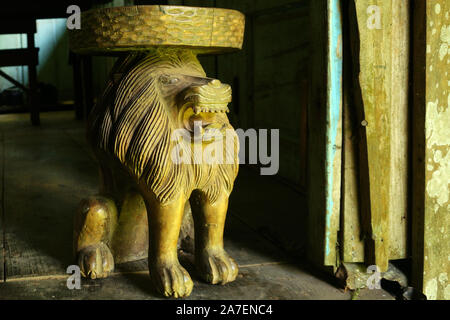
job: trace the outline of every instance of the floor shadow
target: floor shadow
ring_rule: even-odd
[[[6,133],[3,147],[5,151],[5,174],[4,178],[5,192],[4,214],[7,255],[7,274],[15,276],[27,274],[39,275],[64,274],[67,266],[74,263],[72,252],[72,219],[79,200],[97,192],[97,167],[92,158],[85,152],[83,123],[75,122],[69,114],[47,128],[18,130],[14,132]],[[305,208],[301,195],[273,180],[263,179],[251,172],[241,170],[240,177],[235,186],[231,201],[225,229],[225,246],[230,255],[242,266],[256,266],[284,262],[288,262],[305,271],[324,279],[323,274],[308,265],[301,256],[304,231]],[[137,274],[127,273],[122,274],[136,287],[152,296],[159,297],[153,288],[148,274],[142,272]],[[180,259],[196,283],[203,283],[191,260],[187,259]],[[68,135],[64,130],[71,127],[71,134],[80,134],[79,138]],[[291,240],[295,245],[287,245]]]
[[[60,129],[42,129],[4,133],[4,200],[3,207],[6,256],[6,268],[7,276],[19,277],[30,274],[36,275],[63,274],[69,264],[73,264],[72,248],[73,216],[79,201],[84,197],[96,192],[97,171],[96,167],[82,149]]]

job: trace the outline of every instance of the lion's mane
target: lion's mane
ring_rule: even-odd
[[[169,116],[167,106],[162,98],[156,83],[161,70],[174,69],[193,70],[205,77],[204,71],[194,54],[187,50],[166,49],[144,54],[140,53],[131,54],[117,61],[112,71],[107,87],[92,111],[88,123],[88,139],[94,143],[93,147],[103,150],[121,162],[135,179],[145,182],[161,203],[166,203],[178,198],[180,193],[201,187],[211,202],[216,200],[221,191],[231,192],[238,169],[238,160],[235,146],[234,164],[176,164],[171,161],[171,154],[172,148],[176,148],[177,144],[171,141],[172,132],[177,128]]]

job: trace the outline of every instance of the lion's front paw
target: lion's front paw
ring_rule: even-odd
[[[82,249],[78,253],[78,264],[80,268],[80,271],[83,277],[93,279],[102,278],[106,278],[114,269],[114,260],[110,250],[104,243],[100,243],[98,244],[92,245]]]
[[[200,273],[204,280],[212,284],[219,284],[219,283],[223,285],[227,283],[235,280],[238,274],[238,266],[234,259],[227,254],[225,250],[221,249],[222,250],[205,250],[197,259],[197,267]]]
[[[150,276],[158,291],[165,296],[168,297],[180,298],[189,296],[191,294],[193,287],[193,283],[189,274],[179,263],[178,260],[174,262],[170,262],[158,263],[150,264]]]

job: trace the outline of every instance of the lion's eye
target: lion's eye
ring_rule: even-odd
[[[171,85],[176,84],[179,80],[178,78],[174,77],[168,77],[170,76],[162,75],[160,79],[161,83]]]

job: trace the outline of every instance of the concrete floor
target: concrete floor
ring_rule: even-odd
[[[152,289],[145,261],[140,261],[130,266],[119,266],[111,277],[103,280],[83,280],[81,290],[69,290],[66,285],[67,277],[66,268],[73,263],[71,244],[72,230],[72,217],[79,200],[97,192],[97,171],[95,163],[88,154],[84,136],[84,124],[74,120],[74,112],[54,112],[41,114],[42,123],[41,127],[31,127],[28,114],[0,115],[1,192],[2,198],[0,227],[3,251],[0,257],[0,299],[161,299]],[[234,257],[240,266],[240,272],[236,281],[224,286],[208,285],[199,280],[189,259],[183,259],[183,263],[193,278],[195,285],[193,292],[189,299],[327,299],[346,300],[351,298],[351,293],[338,288],[315,272],[289,258],[277,247],[255,231],[254,227],[236,213],[246,203],[238,203],[237,207],[230,206],[225,234],[225,245],[230,255]],[[394,299],[391,295],[382,290],[361,290],[358,299]],[[246,172],[241,175],[247,179]]]

